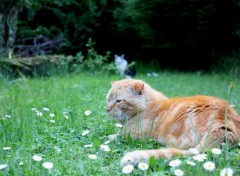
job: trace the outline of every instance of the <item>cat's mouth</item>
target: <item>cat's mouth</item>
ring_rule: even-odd
[[[123,122],[127,121],[127,116],[123,114],[119,115],[121,116],[118,115],[108,114],[115,119],[115,120]]]

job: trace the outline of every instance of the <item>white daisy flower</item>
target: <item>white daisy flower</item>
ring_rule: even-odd
[[[68,114],[68,111],[63,111],[63,115],[64,115]]]
[[[54,117],[56,115],[54,113],[50,113],[49,115],[50,117]]]
[[[112,141],[111,140],[107,140],[109,141],[104,142],[104,144],[108,144]]]
[[[44,168],[49,170],[53,168],[53,166],[54,166],[52,162],[44,162],[42,165]]]
[[[113,141],[116,140],[117,140],[117,136],[119,136],[117,134],[113,134],[108,136],[109,140]]]
[[[217,148],[213,148],[212,150],[211,148],[211,152],[216,155],[220,155],[221,154],[221,150]]]
[[[45,111],[49,111],[49,108],[44,107],[43,110]]]
[[[38,162],[42,160],[42,157],[38,155],[34,155],[33,154],[32,159]]]
[[[194,148],[189,148],[188,151],[193,154],[196,155],[200,153],[198,149]]]
[[[132,173],[133,169],[134,171],[134,166],[130,164],[128,165],[127,165],[122,168],[122,172],[125,174],[129,174]]]
[[[175,160],[173,160],[169,162],[169,166],[173,167],[177,167],[181,165],[181,160],[177,159]]]
[[[100,146],[101,150],[108,152],[110,151],[110,149],[108,145],[101,144]]]
[[[215,163],[214,163],[210,161],[206,162],[203,164],[204,169],[208,171],[212,171],[215,170]]]
[[[192,157],[192,158],[197,161],[202,162],[205,160],[207,155],[205,154],[199,154]]]
[[[11,115],[5,115],[6,118],[11,118]]]
[[[177,169],[174,171],[174,175],[177,176],[183,176],[184,174],[184,173],[181,169]]]
[[[36,110],[37,116],[43,116],[43,113],[39,111],[37,111]]]
[[[93,144],[88,144],[83,146],[86,148],[90,148],[93,147]]]
[[[158,77],[158,74],[154,72],[152,74],[154,77]]]
[[[98,158],[97,157],[95,154],[91,154],[87,156],[89,157],[89,158],[94,160]]]
[[[149,167],[149,165],[148,164],[144,162],[140,162],[139,164],[138,162],[138,168],[143,171],[147,170]]]
[[[186,159],[186,163],[189,165],[194,166],[196,165],[194,162],[187,160]]]
[[[87,116],[89,116],[92,112],[90,110],[86,110],[84,114]]]
[[[54,148],[57,152],[61,152],[61,150],[58,146],[54,146]]]
[[[124,126],[121,124],[116,124],[115,126],[119,128],[122,128]]]
[[[86,130],[82,132],[82,136],[88,135],[87,134],[91,131],[88,130]]]
[[[37,111],[37,108],[31,108],[32,111]]]
[[[3,150],[8,151],[6,150],[11,150],[11,147],[3,147]]]
[[[0,170],[2,170],[8,167],[8,164],[0,164]]]
[[[19,162],[19,164],[21,167],[24,163],[23,162]]]
[[[51,123],[55,123],[55,120],[51,119],[50,121]]]
[[[231,168],[225,168],[220,172],[220,176],[232,176],[233,174],[233,169]]]

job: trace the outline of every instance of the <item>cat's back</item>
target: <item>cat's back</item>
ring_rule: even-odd
[[[171,114],[178,115],[178,116],[182,114],[184,117],[184,115],[193,114],[201,114],[205,113],[208,114],[211,112],[219,112],[224,113],[228,108],[230,111],[234,111],[230,106],[226,106],[229,104],[226,101],[216,97],[203,95],[195,95],[197,96],[181,97],[176,97],[165,100],[161,105],[161,107],[160,111],[166,111]]]
[[[192,123],[202,132],[207,130],[208,125],[207,125],[209,121],[215,120],[215,122],[223,124],[225,117],[227,111],[228,115],[227,118],[232,120],[238,116],[231,106],[224,100],[211,96],[199,95],[194,96],[186,97],[179,97],[168,99],[162,102],[161,108],[158,113],[158,118],[162,119],[161,124],[161,134],[166,135],[172,130],[172,127],[176,126],[176,124],[185,128],[191,127]]]
[[[170,99],[169,98],[167,103],[177,105],[183,105],[188,106],[192,105],[201,106],[213,106],[215,105],[220,106],[218,105],[226,106],[227,102],[224,100],[213,96],[199,95],[194,95],[196,96],[182,97],[175,97]]]

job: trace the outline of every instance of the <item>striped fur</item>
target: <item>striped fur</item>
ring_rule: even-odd
[[[107,95],[107,110],[110,116],[116,119],[124,125],[124,127],[121,132],[122,135],[129,134],[135,138],[141,138],[146,137],[154,139],[162,144],[171,147],[169,148],[154,150],[140,150],[127,153],[122,159],[121,164],[124,165],[131,163],[136,164],[141,161],[148,161],[150,157],[170,159],[174,155],[189,155],[193,154],[187,149],[192,148],[197,148],[200,152],[207,148],[219,146],[221,143],[226,142],[230,144],[233,144],[240,141],[240,117],[234,109],[225,101],[215,97],[201,95],[189,97],[179,97],[169,99],[159,92],[152,88],[146,83],[140,80],[128,79],[121,80],[112,82],[112,86]]]

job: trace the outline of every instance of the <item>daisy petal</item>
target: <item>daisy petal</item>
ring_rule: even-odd
[[[0,164],[0,170],[2,170],[8,167],[8,164]]]
[[[122,171],[124,174],[128,174],[132,173],[133,169],[134,171],[134,166],[129,164],[129,165],[124,166],[122,170]]]
[[[54,165],[52,164],[54,163],[48,162],[44,162],[42,165],[44,168],[49,170],[52,169]]]

